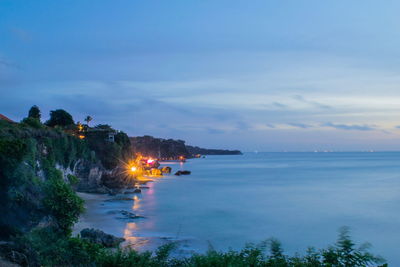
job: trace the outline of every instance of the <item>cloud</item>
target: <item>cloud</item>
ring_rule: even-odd
[[[346,130],[350,130],[365,131],[369,131],[376,130],[376,128],[370,125],[365,125],[367,124],[362,125],[352,124],[354,125],[340,124],[336,124],[329,122],[321,125],[321,126],[335,128],[335,129]]]
[[[20,67],[20,66],[16,64],[0,58],[0,65],[1,65],[8,68],[14,68],[19,69]]]
[[[206,128],[206,131],[210,134],[224,134],[225,132],[224,130],[213,128]]]
[[[315,107],[323,109],[330,109],[331,107],[331,106],[319,103],[320,102],[312,101],[308,100],[303,97],[304,96],[298,95],[294,95],[293,98],[298,101]]]
[[[238,121],[236,124],[236,129],[239,130],[249,130],[253,127],[251,125],[243,121]]]
[[[273,102],[272,104],[274,107],[281,108],[287,108],[287,105],[277,102]]]
[[[24,42],[28,42],[32,40],[32,34],[27,31],[23,29],[14,27],[10,29],[13,35],[19,40]]]
[[[266,123],[265,126],[269,128],[276,128],[276,126],[272,124],[268,123]]]
[[[300,123],[287,123],[287,125],[295,127],[305,129],[310,128],[313,126],[311,125]]]

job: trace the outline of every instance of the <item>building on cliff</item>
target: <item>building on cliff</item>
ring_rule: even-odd
[[[113,129],[91,128],[86,130],[86,136],[92,137],[95,136],[99,136],[105,140],[106,141],[111,142],[115,142],[115,136],[117,133],[117,131]]]

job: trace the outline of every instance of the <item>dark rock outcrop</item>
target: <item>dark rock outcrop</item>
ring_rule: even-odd
[[[191,171],[183,170],[182,171],[178,171],[174,174],[178,176],[183,175],[190,175],[191,173]]]
[[[124,194],[136,194],[141,193],[141,189],[140,188],[136,188],[132,191],[125,191]]]
[[[106,247],[115,247],[119,245],[121,243],[125,241],[125,239],[123,238],[116,237],[112,235],[106,233],[100,230],[91,228],[85,228],[80,232],[81,236],[81,238],[88,240],[90,242],[102,245]]]
[[[133,198],[127,197],[115,197],[117,198],[113,198],[104,200],[106,202],[111,202],[126,201],[133,201]]]
[[[127,220],[125,219],[129,220],[134,219],[146,218],[143,216],[137,215],[133,213],[127,211],[121,210],[120,213],[123,216],[121,217],[117,217],[117,219],[122,219]]]
[[[171,173],[172,169],[171,167],[167,166],[161,168],[161,172],[164,174],[168,174]]]

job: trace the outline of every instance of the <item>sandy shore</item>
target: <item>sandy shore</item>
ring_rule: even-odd
[[[147,236],[139,236],[136,234],[137,222],[119,220],[115,218],[115,213],[113,216],[113,212],[123,210],[131,212],[133,211],[129,208],[135,203],[134,197],[130,196],[131,195],[112,196],[100,194],[77,193],[85,202],[85,212],[81,214],[78,222],[74,225],[73,232],[74,236],[78,235],[83,228],[95,228],[118,237],[123,237],[126,241],[121,244],[121,247],[129,247],[139,251],[153,250],[162,245],[171,241],[169,237]],[[112,199],[117,199],[121,197],[127,198],[132,197],[132,200],[108,201]]]
[[[93,223],[94,221],[101,220],[103,216],[95,214],[94,209],[98,208],[101,203],[105,200],[109,198],[109,196],[100,194],[91,194],[87,193],[77,192],[77,195],[85,201],[85,212],[81,214],[81,215],[77,223],[74,225],[73,230],[73,235],[75,235],[79,234],[82,229],[87,228],[94,228]]]

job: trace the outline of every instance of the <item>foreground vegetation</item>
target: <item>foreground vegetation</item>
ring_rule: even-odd
[[[174,258],[169,256],[176,246],[172,243],[162,246],[154,253],[148,252],[140,253],[133,250],[112,250],[90,243],[83,239],[79,238],[66,237],[61,233],[54,232],[50,229],[32,232],[23,238],[18,240],[19,244],[25,249],[25,255],[30,255],[30,265],[57,266],[80,266],[119,267],[178,266],[208,267],[221,266],[265,266],[288,267],[323,267],[378,266],[387,266],[382,259],[369,253],[367,244],[357,248],[350,238],[348,229],[343,228],[340,232],[337,242],[328,248],[318,250],[310,247],[304,256],[288,256],[284,254],[280,244],[277,240],[271,239],[258,245],[250,244],[240,251],[219,252],[213,249],[204,254],[196,254],[186,258]]]

